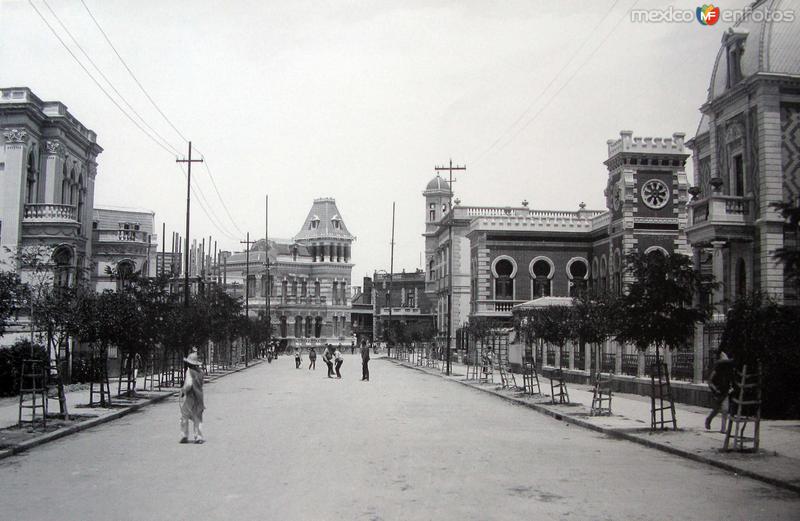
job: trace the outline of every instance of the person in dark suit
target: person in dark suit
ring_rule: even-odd
[[[362,381],[369,381],[369,370],[368,365],[370,358],[370,350],[367,344],[366,340],[362,340],[360,351],[362,360]]]

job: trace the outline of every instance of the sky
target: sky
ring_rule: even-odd
[[[334,197],[347,227],[355,236],[353,280],[389,266],[392,202],[396,203],[395,270],[421,268],[425,209],[422,193],[437,166],[452,161],[468,168],[457,175],[453,190],[463,205],[518,205],[527,198],[531,208],[577,210],[581,201],[594,210],[605,207],[607,141],[627,129],[639,136],[694,135],[725,24],[633,22],[629,9],[696,9],[698,3],[643,0],[561,1],[422,1],[111,0],[0,0],[0,87],[30,87],[40,99],[62,101],[83,124],[94,130],[104,151],[99,157],[94,205],[141,207],[155,211],[157,230],[184,232],[186,180],[175,159],[186,155],[188,138],[207,163],[193,166],[192,238],[212,237],[221,249],[240,250],[246,233],[260,239],[265,233],[265,195],[269,195],[270,238],[291,238],[299,231],[315,197]],[[90,78],[49,29],[34,6],[122,109],[118,108]],[[140,84],[167,119],[149,101],[89,16],[90,11]],[[158,134],[149,137],[123,114],[123,109],[149,133],[127,104]],[[67,30],[110,82],[106,82],[67,34]],[[720,3],[721,9],[740,8],[750,2],[742,0]]]

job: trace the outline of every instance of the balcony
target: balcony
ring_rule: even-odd
[[[508,317],[512,317],[512,309],[514,305],[525,302],[524,300],[480,300],[476,302],[475,313],[477,315],[485,316]]]
[[[50,204],[25,204],[23,218],[23,222],[28,223],[77,223],[77,207],[72,205]]]
[[[417,307],[403,307],[391,306],[391,312],[392,316],[419,316],[422,314],[422,310]],[[378,315],[383,316],[388,316],[390,311],[390,307],[380,307]]]
[[[94,240],[98,242],[107,243],[114,242],[129,243],[148,244],[150,234],[147,232],[139,230],[126,230],[122,229],[102,230],[94,230]]]
[[[689,207],[689,220],[686,231],[690,242],[696,242],[737,237],[745,238],[750,234],[748,229],[754,222],[752,197],[731,196],[719,194],[714,194],[707,198],[692,202]]]

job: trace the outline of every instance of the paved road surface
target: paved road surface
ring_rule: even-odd
[[[485,520],[560,519],[583,520],[757,520],[800,519],[800,496],[630,443],[608,439],[492,397],[385,361],[372,360],[372,382],[361,382],[358,359],[347,356],[341,380],[327,380],[321,360],[316,372],[294,369],[293,358],[286,357],[222,379],[207,386],[206,445],[179,445],[177,401],[171,400],[113,422],[0,462],[0,519],[19,520],[305,519],[312,520]]]

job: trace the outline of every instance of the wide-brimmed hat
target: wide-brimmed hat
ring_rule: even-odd
[[[191,352],[185,359],[184,357],[184,361],[188,364],[198,366],[202,365],[197,353],[195,352]]]

